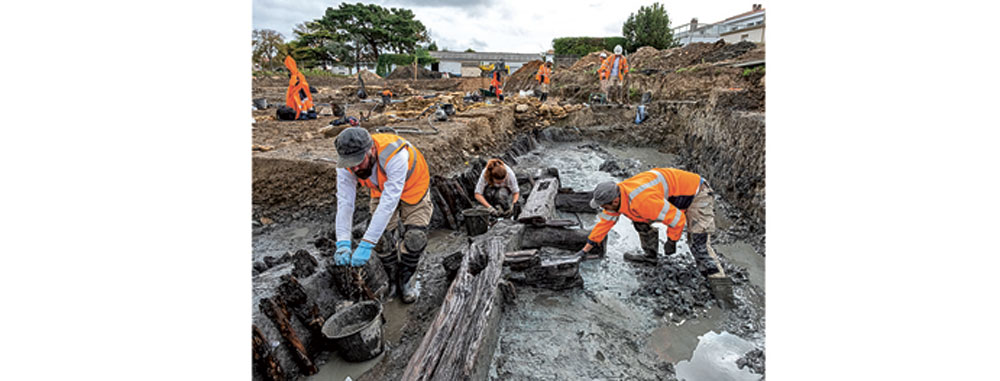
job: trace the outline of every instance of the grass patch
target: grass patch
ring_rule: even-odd
[[[756,66],[758,67],[750,68],[745,68],[742,73],[742,76],[746,77],[752,75],[753,75],[759,72],[761,74],[765,74],[765,67],[763,66]]]

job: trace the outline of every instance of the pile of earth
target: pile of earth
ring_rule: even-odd
[[[414,77],[413,69],[412,65],[404,65],[398,67],[386,77],[389,79],[413,79]],[[441,73],[432,71],[418,66],[417,69],[417,79],[440,79],[442,75]]]
[[[727,44],[723,39],[713,43],[693,43],[682,47],[660,50],[650,47],[642,47],[634,53],[628,56],[630,67],[635,71],[641,72],[645,70],[672,71],[701,64],[712,63],[738,58],[755,49],[757,45],[751,42],[744,41],[734,44]]]
[[[360,73],[361,77],[366,83],[378,81],[382,81],[383,79],[382,77],[370,71],[366,70],[361,70]],[[357,77],[357,75],[354,76]]]
[[[537,83],[535,76],[539,68],[542,64],[542,60],[534,60],[524,64],[521,68],[520,68],[508,77],[503,87],[506,94],[514,94],[518,91],[525,90],[531,90],[535,88]]]

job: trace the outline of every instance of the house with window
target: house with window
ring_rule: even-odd
[[[697,42],[713,43],[721,39],[729,43],[736,43],[742,41],[749,41],[757,43],[764,43],[765,11],[761,4],[753,4],[751,10],[728,18],[719,22],[710,24],[706,23],[699,23],[696,17],[689,23],[673,28],[674,39],[682,46]]]
[[[764,38],[765,22],[765,11],[761,4],[754,4],[751,11],[734,16],[720,22],[721,26],[720,37],[728,43],[737,43],[741,41],[748,41],[757,43],[761,43],[765,42]]]

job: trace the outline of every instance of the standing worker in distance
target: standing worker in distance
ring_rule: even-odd
[[[664,253],[671,256],[676,250],[676,245],[686,225],[688,229],[690,247],[700,273],[707,277],[719,275],[721,269],[708,252],[708,235],[715,231],[713,191],[706,180],[697,174],[673,168],[655,168],[632,177],[617,184],[609,181],[598,184],[593,192],[592,207],[603,208],[598,221],[588,237],[588,243],[577,254],[583,256],[606,238],[607,234],[623,214],[633,221],[633,225],[640,238],[643,254],[625,254],[624,258],[631,261],[656,264],[658,251],[658,230],[650,224],[657,222],[666,225],[668,239],[664,245]]]
[[[491,74],[491,85],[490,89],[494,92],[499,102],[503,102],[504,97],[502,93],[502,75],[503,71],[506,66],[504,62],[501,61],[494,64],[494,68]]]
[[[538,71],[536,74],[536,79],[539,83],[541,94],[540,101],[545,102],[547,98],[551,76],[551,72],[552,62],[549,60],[547,58],[543,65],[540,66]]]
[[[350,127],[341,132],[334,142],[339,156],[337,166],[337,199],[338,203],[336,221],[337,250],[334,258],[337,265],[363,266],[369,259],[373,250],[379,242],[381,247],[379,257],[389,277],[391,286],[396,286],[404,303],[413,303],[419,297],[419,283],[415,274],[419,260],[427,244],[427,230],[433,210],[429,195],[429,170],[423,156],[417,148],[398,135],[390,134],[371,134],[361,127]],[[352,254],[351,247],[351,236],[356,187],[358,182],[370,189],[370,208],[373,212],[367,229],[360,243]],[[401,224],[402,242],[396,242]]]
[[[475,199],[489,210],[492,216],[510,216],[514,214],[516,205],[520,197],[519,188],[514,171],[500,159],[495,158],[488,161],[475,187]]]
[[[614,92],[615,101],[621,103],[622,99],[622,87],[625,77],[629,72],[629,66],[626,58],[622,53],[622,46],[616,45],[614,49],[614,54],[606,58],[602,63],[599,70],[600,76],[602,80],[601,85],[602,92],[604,92],[606,97],[610,99],[609,89]]]

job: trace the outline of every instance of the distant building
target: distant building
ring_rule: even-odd
[[[713,43],[721,39],[729,43],[736,43],[742,41],[749,41],[757,43],[765,42],[764,36],[765,22],[765,10],[761,4],[753,4],[752,10],[712,24],[700,23],[696,17],[689,23],[673,28],[674,39],[682,46],[697,42]]]
[[[433,51],[428,53],[433,57],[438,59],[439,63],[431,67],[432,70],[444,73],[448,73],[452,76],[473,77],[479,77],[481,73],[480,65],[485,64],[491,64],[498,61],[504,61],[509,67],[511,72],[515,71],[524,64],[530,61],[543,59],[544,55],[539,53],[513,53],[491,52],[459,52]]]
[[[764,36],[765,24],[765,11],[761,4],[754,4],[751,11],[731,17],[721,22],[722,29],[720,35],[727,43],[736,43],[742,41],[749,41],[757,43],[761,43],[765,42]]]

